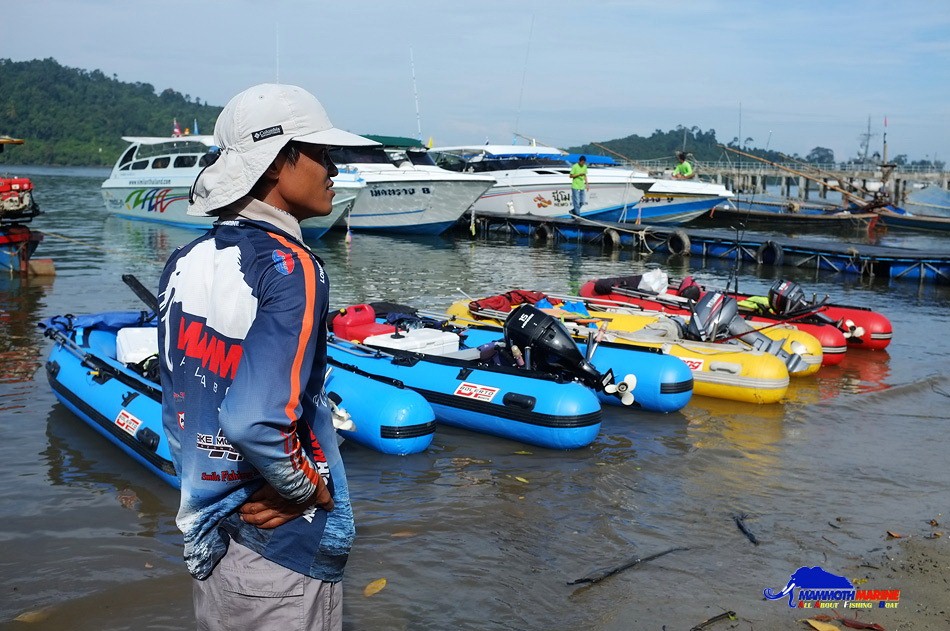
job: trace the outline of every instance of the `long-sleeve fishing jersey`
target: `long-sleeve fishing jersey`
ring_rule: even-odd
[[[199,580],[207,577],[224,554],[230,537],[279,565],[317,579],[332,582],[340,581],[355,532],[348,490],[324,388],[329,281],[318,258],[301,242],[298,225],[264,203],[244,198],[230,220],[219,221],[207,234],[176,251],[167,263],[160,281],[161,325],[159,329],[164,426],[181,481],[181,505],[176,521],[184,536],[184,555],[189,572]],[[316,493],[318,476],[323,476],[336,506],[330,513],[315,508],[275,529],[260,529],[241,521],[236,510],[266,481],[290,501],[305,501]],[[247,216],[269,219],[248,221]]]

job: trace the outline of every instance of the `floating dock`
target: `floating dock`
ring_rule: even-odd
[[[657,252],[674,255],[735,260],[773,266],[790,266],[871,277],[881,276],[890,278],[950,284],[950,253],[930,252],[887,246],[832,242],[779,236],[737,236],[733,230],[713,229],[696,229],[677,226],[643,225],[585,220],[538,218],[527,216],[498,216],[476,215],[474,222],[476,233],[481,235],[504,234],[531,238],[541,242],[567,241],[600,244],[609,249],[630,249],[647,254]],[[462,220],[459,225],[468,228],[471,217]]]

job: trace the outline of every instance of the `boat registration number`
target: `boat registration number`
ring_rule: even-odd
[[[467,382],[462,382],[453,393],[457,396],[468,398],[481,401],[490,402],[495,396],[499,392],[499,388],[480,385]]]

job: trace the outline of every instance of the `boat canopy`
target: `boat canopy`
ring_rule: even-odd
[[[595,165],[617,165],[616,161],[612,157],[598,155],[575,153],[568,153],[557,148],[545,146],[515,145],[484,145],[482,146],[467,146],[441,147],[430,149],[434,153],[448,153],[458,156],[467,161],[475,161],[489,159],[522,159],[529,158],[553,160],[574,164],[581,155],[585,156],[588,164]]]
[[[423,149],[425,148],[422,142],[413,138],[396,136],[392,136],[368,134],[360,134],[364,137],[375,141],[388,148],[409,149]]]
[[[199,142],[209,146],[214,146],[214,137],[210,135],[186,135],[174,137],[169,136],[157,137],[122,136],[122,140],[130,143],[134,143],[142,145],[151,145],[167,143],[184,142]]]

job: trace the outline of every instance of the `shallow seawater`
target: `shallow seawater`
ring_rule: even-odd
[[[786,402],[766,407],[697,397],[682,411],[667,416],[608,407],[598,439],[588,449],[555,452],[441,426],[429,451],[406,457],[385,456],[346,442],[343,446],[359,532],[345,578],[345,629],[576,629],[687,628],[728,609],[753,620],[786,604],[762,601],[763,588],[780,589],[798,567],[818,565],[843,575],[868,552],[888,545],[887,530],[922,536],[946,510],[950,473],[944,464],[950,385],[945,364],[949,352],[950,288],[882,279],[865,280],[803,270],[777,270],[678,258],[650,259],[573,244],[545,245],[496,237],[391,238],[356,234],[348,246],[337,232],[314,244],[331,276],[334,305],[383,299],[440,309],[461,298],[520,288],[569,292],[590,278],[642,272],[648,262],[661,262],[673,277],[691,273],[701,282],[721,287],[737,272],[742,290],[763,291],[782,274],[837,302],[874,307],[892,320],[895,339],[885,353],[850,352],[842,364],[793,382]],[[0,545],[0,629],[177,629],[193,627],[190,590],[174,520],[178,495],[124,456],[54,400],[42,366],[51,345],[33,326],[50,315],[143,307],[120,277],[131,272],[152,288],[170,251],[194,237],[194,232],[106,217],[98,195],[102,174],[54,172],[35,174],[38,201],[46,212],[33,225],[48,234],[36,255],[56,260],[56,278],[0,280],[0,509],[5,516]],[[589,586],[566,584],[589,573],[675,548],[683,548]],[[362,588],[379,577],[388,580],[383,591],[365,598]],[[939,236],[912,237],[935,248],[943,246]],[[737,516],[758,541],[756,546],[736,527]]]

